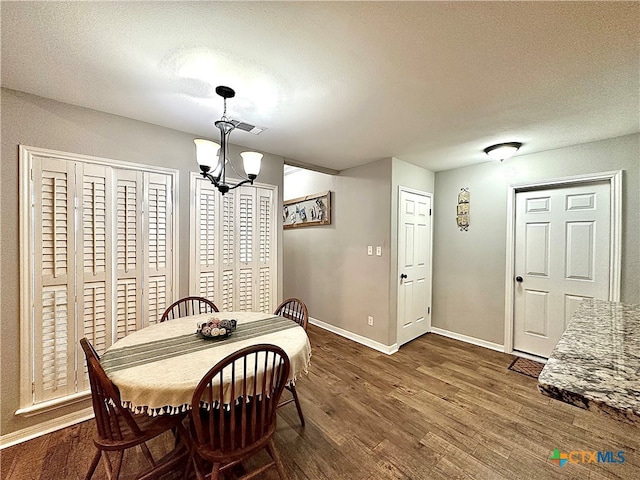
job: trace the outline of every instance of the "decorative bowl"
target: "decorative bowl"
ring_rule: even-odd
[[[221,319],[212,316],[205,321],[197,323],[197,329],[196,333],[206,339],[217,338],[219,339],[228,337],[237,327],[237,320],[233,319]]]

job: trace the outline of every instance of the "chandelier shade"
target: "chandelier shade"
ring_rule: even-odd
[[[229,191],[247,183],[253,184],[260,171],[263,154],[256,152],[241,152],[245,174],[244,178],[238,183],[234,185],[226,183],[226,167],[228,163],[236,174],[240,176],[229,161],[228,149],[230,133],[235,129],[235,124],[226,117],[226,99],[235,96],[235,91],[228,87],[220,86],[216,88],[216,93],[224,98],[224,109],[222,118],[214,123],[219,130],[221,144],[205,139],[195,139],[196,153],[196,160],[200,168],[202,176],[211,181],[223,195]]]

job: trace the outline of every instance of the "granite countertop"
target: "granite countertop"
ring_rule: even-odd
[[[586,300],[581,303],[539,376],[539,391],[548,396],[590,410],[597,410],[626,422],[640,424],[640,305],[632,305],[596,300]]]

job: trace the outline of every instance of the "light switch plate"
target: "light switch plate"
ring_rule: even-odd
[[[381,246],[377,246],[376,249],[376,254],[377,256],[381,256],[382,254],[382,250]]]
[[[367,253],[368,255],[372,255],[373,253],[373,246],[368,246],[367,249]]]

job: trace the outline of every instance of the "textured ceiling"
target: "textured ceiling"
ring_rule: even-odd
[[[222,100],[214,94],[215,85],[229,85],[238,92],[228,105],[230,116],[268,129],[258,136],[234,131],[231,142],[311,164],[337,170],[393,156],[437,171],[487,161],[482,148],[501,141],[523,141],[521,155],[640,131],[640,2],[93,2],[2,2],[2,86],[211,138],[217,138],[212,124],[221,114]]]

